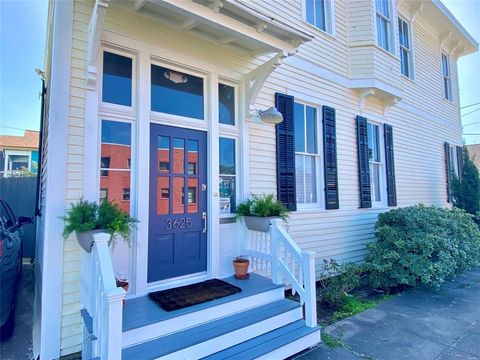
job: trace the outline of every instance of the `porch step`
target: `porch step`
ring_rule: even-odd
[[[280,300],[284,298],[284,286],[274,284],[268,279],[252,272],[248,280],[238,280],[233,277],[222,279],[234,285],[239,287],[243,290],[239,293],[215,300],[170,312],[164,310],[147,296],[128,300],[124,306],[122,343],[123,347],[128,347],[191,328],[215,320],[233,315],[237,313]]]
[[[225,359],[234,360],[265,359],[270,359],[274,360],[283,359],[315,345],[320,342],[320,327],[311,328],[307,327],[304,320],[297,321],[247,341],[204,358],[201,360],[221,360]]]
[[[122,359],[189,359],[198,359],[218,352],[267,333],[302,319],[302,308],[298,303],[287,299],[277,301],[201,325],[176,333],[123,349],[122,354]]]

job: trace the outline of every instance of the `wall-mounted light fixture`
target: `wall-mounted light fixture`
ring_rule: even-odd
[[[261,121],[268,124],[278,124],[282,122],[283,121],[283,117],[281,113],[275,108],[277,107],[271,107],[268,109],[263,111],[261,110],[257,111]]]

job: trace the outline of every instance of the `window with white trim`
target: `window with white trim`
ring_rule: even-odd
[[[317,112],[317,108],[303,104],[295,102],[294,107],[295,152],[296,180],[296,197],[298,205],[314,206],[320,204],[319,188],[320,156],[318,140]]]
[[[412,42],[411,33],[411,29],[410,24],[406,21],[398,17],[399,39],[399,49],[400,55],[401,73],[405,76],[413,79],[413,68],[412,47],[411,40]]]
[[[450,61],[448,55],[444,53],[442,53],[442,72],[443,82],[444,98],[448,100],[452,100],[453,99],[452,94],[451,71],[450,66]]]
[[[235,157],[236,143],[235,139],[223,137],[219,137],[219,174],[220,214],[230,214],[235,212],[236,206],[236,159]]]
[[[457,159],[456,148],[455,146],[450,146],[450,168],[451,166],[450,172],[453,172],[457,177],[459,176],[458,165]]]
[[[376,21],[377,41],[377,45],[389,52],[393,51],[392,50],[391,42],[392,24],[392,20],[391,9],[389,0],[375,0],[376,10]]]
[[[331,34],[333,31],[333,2],[330,0],[304,0],[305,21],[321,30],[322,30]]]
[[[106,120],[102,120],[101,124],[100,185],[100,191],[99,196],[101,200],[106,199],[114,202],[118,204],[120,208],[130,214],[130,201],[131,171],[130,164],[128,160],[131,159],[131,124],[126,122]]]
[[[383,173],[384,175],[383,166],[383,160],[381,146],[381,133],[380,126],[372,123],[367,123],[367,132],[369,155],[370,178],[371,192],[372,204],[380,204],[383,200]]]

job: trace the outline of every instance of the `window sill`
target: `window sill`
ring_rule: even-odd
[[[416,82],[415,80],[412,76],[412,78],[407,76],[403,74],[401,74],[401,78],[404,80],[412,82],[414,85]]]
[[[306,25],[309,29],[314,31],[317,32],[323,36],[327,36],[326,37],[331,39],[332,40],[336,40],[336,37],[334,32],[330,32],[326,30],[321,29],[314,25],[307,22],[308,21],[303,20],[304,25]]]
[[[391,52],[387,50],[386,50],[380,46],[376,43],[374,45],[376,49],[377,49],[394,59],[400,62],[400,58]]]

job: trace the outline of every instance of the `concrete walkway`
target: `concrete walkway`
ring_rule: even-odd
[[[443,360],[458,359],[467,360],[480,359],[480,268],[465,273],[453,281],[444,285],[440,291],[425,289],[409,290],[381,304],[377,307],[343,320],[324,329],[325,332],[337,338],[343,343],[345,347],[330,348],[323,344],[296,357],[299,360],[326,359],[336,360],[365,359],[406,359],[410,360],[439,359]]]

